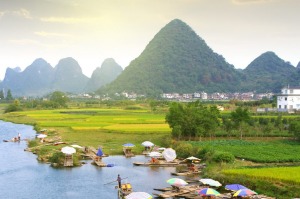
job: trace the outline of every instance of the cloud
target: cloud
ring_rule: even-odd
[[[40,31],[38,32],[34,32],[34,34],[42,37],[73,37],[73,36],[69,34],[60,33],[48,32]]]
[[[22,17],[28,19],[32,19],[32,18],[29,11],[23,8],[19,9],[21,10],[13,11],[11,12],[13,15]]]
[[[50,44],[42,43],[38,41],[29,39],[21,39],[17,40],[10,40],[8,41],[17,45],[26,46],[37,46],[45,48],[51,48],[55,49],[57,48],[64,47],[65,45],[61,43],[59,44],[52,44],[54,43]]]
[[[46,18],[41,18],[40,20],[44,22],[61,23],[67,24],[71,24],[92,23],[99,20],[99,18],[81,18],[65,17],[50,17]]]
[[[235,4],[242,4],[257,3],[263,3],[273,1],[271,0],[233,0],[231,1]]]
[[[0,11],[0,18],[4,16],[5,15],[11,15],[24,18],[27,19],[32,19],[32,17],[30,13],[27,9],[22,8],[18,10],[8,11],[9,10],[4,11]]]

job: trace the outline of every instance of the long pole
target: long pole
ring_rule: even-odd
[[[110,184],[119,180],[114,180],[114,181],[103,184],[105,185]],[[126,179],[129,177],[124,177],[126,178],[122,178],[121,180]]]

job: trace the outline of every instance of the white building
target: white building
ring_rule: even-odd
[[[282,88],[281,93],[282,94],[277,95],[277,107],[279,111],[300,110],[300,87],[288,87],[290,86]]]

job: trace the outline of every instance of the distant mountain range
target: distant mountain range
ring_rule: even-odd
[[[179,19],[174,19],[159,31],[149,43],[139,57],[133,60],[124,70],[112,59],[106,59],[101,66],[101,68],[96,68],[90,79],[81,73],[82,71],[78,63],[72,58],[61,59],[54,69],[44,59],[37,59],[21,73],[19,69],[7,69],[4,80],[0,84],[0,88],[11,89],[14,95],[40,96],[55,90],[76,93],[97,91],[97,93],[108,93],[133,92],[155,97],[162,93],[178,92],[179,93],[189,93],[202,91],[209,92],[240,92],[244,91],[271,92],[277,92],[284,86],[289,85],[298,86],[300,78],[300,62],[296,67],[278,57],[274,52],[266,52],[255,59],[243,70],[239,69],[235,69],[233,65],[229,64],[222,56],[216,53],[207,45],[205,41],[194,32],[191,27]]]
[[[123,69],[112,59],[108,59],[104,61],[101,67],[95,70],[91,78],[86,77],[82,72],[82,70],[78,63],[75,59],[69,57],[60,60],[58,64],[54,68],[42,58],[37,59],[21,73],[20,68],[7,68],[4,80],[0,84],[0,89],[10,90],[14,96],[42,96],[54,91],[60,91],[74,93],[80,93],[95,90],[112,81],[118,76]]]

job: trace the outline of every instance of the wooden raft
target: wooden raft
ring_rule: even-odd
[[[171,188],[173,190],[169,191],[165,191],[164,193],[157,194],[159,193],[154,193],[152,194],[158,197],[167,198],[178,197],[182,196],[186,194],[192,194],[196,191],[201,189],[202,188],[197,185],[190,185],[192,186],[188,186],[182,187],[178,190],[180,191],[175,190]]]

